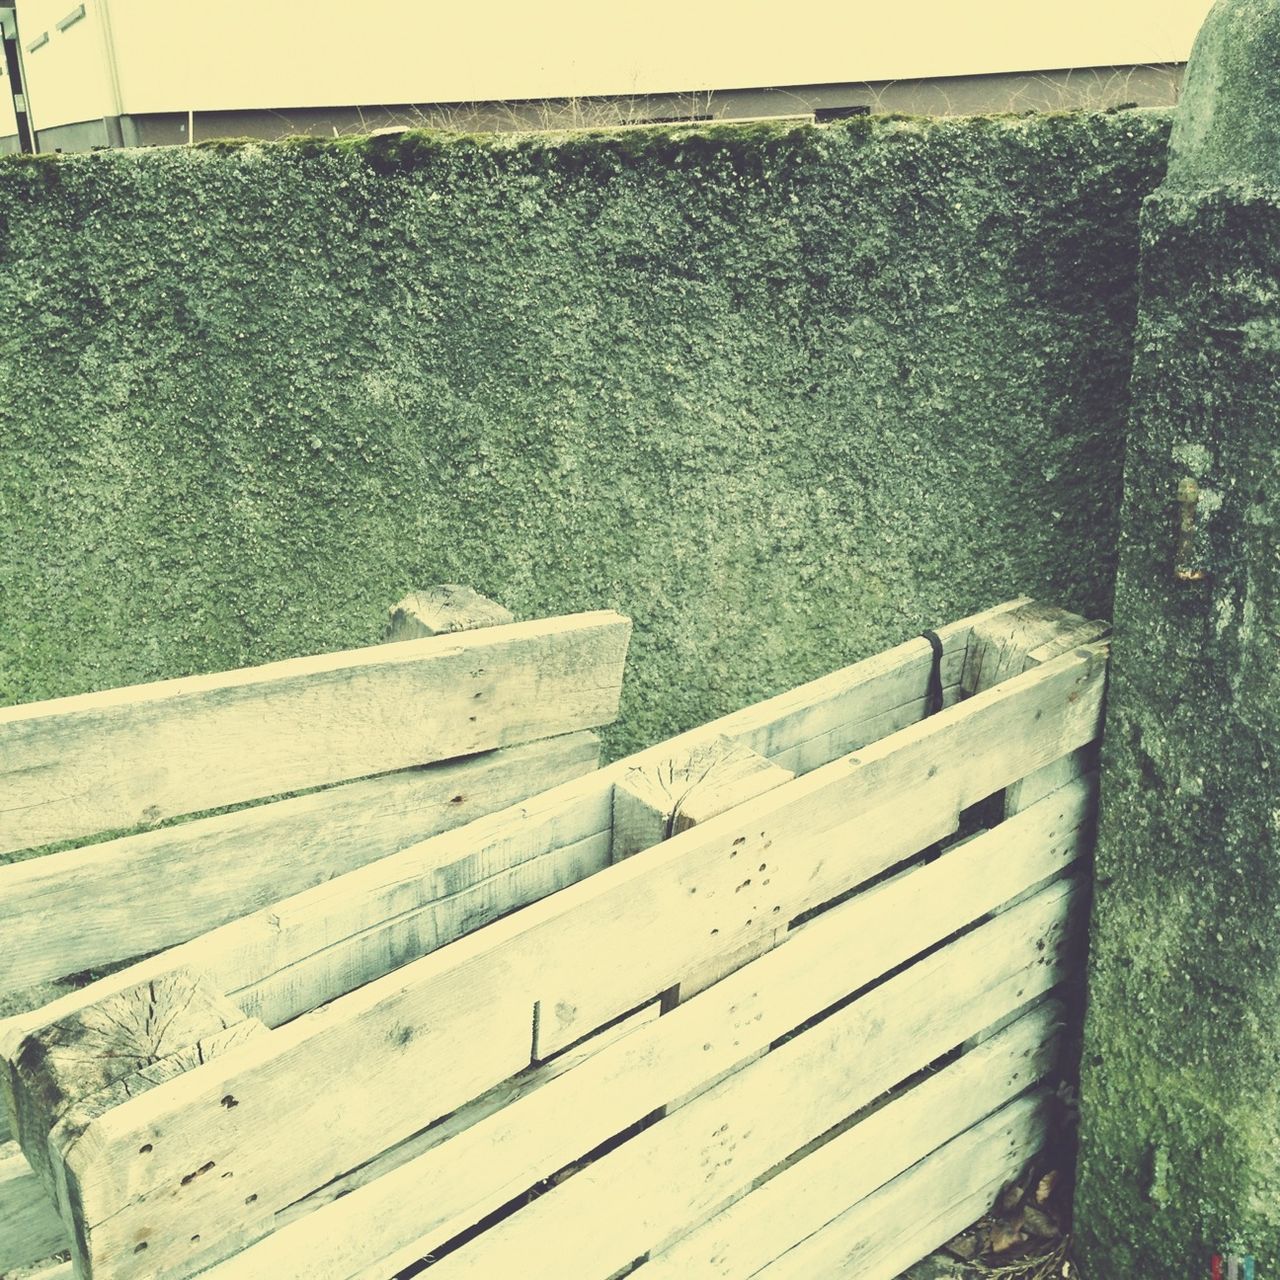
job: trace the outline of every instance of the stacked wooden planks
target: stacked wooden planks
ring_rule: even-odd
[[[214,927],[596,768],[600,744],[591,730],[616,716],[630,625],[620,614],[600,613],[514,624],[508,611],[468,589],[449,586],[413,594],[391,611],[391,644],[0,709],[0,1012],[39,1006],[68,984],[49,981],[133,959],[206,933]],[[0,1274],[66,1247],[66,1233],[45,1188],[35,1180],[0,1110]],[[97,841],[66,849],[65,841]]]
[[[1061,1006],[1047,998],[1072,972],[1095,790],[1087,752],[1098,737],[1106,657],[1099,626],[1021,600],[938,630],[943,710],[929,717],[934,650],[919,639],[452,832],[443,833],[226,925],[9,1023],[0,1042],[24,1151],[44,1171],[83,1276],[385,1277],[424,1258],[447,1276],[613,1277],[637,1263],[661,1275],[892,1275],[977,1214],[1044,1138],[1049,1104],[1032,1086],[1052,1071]],[[183,1025],[143,1067],[121,1073],[151,1046],[133,1029]],[[990,825],[955,839],[963,814],[980,804]]]

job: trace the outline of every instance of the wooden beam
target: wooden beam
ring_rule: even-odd
[[[616,613],[602,612],[434,637],[0,709],[0,792],[21,800],[0,806],[0,853],[159,820],[597,726],[615,717],[631,622]]]
[[[0,1275],[36,1263],[68,1247],[67,1233],[46,1189],[15,1142],[0,1143]]]
[[[757,753],[721,735],[692,749],[645,766],[632,768],[614,785],[612,860],[620,861],[705,821],[796,776]]]
[[[413,965],[396,976],[400,998],[367,989],[347,998],[361,1003],[359,1014],[333,1006],[306,1037],[302,1022],[266,1038],[289,1036],[269,1063],[249,1045],[225,1073],[216,1062],[100,1118],[92,1150],[82,1142],[69,1161],[96,1257],[111,1259],[146,1225],[155,1262],[187,1256],[187,1235],[200,1230],[203,1245],[215,1250],[200,1224],[254,1227],[225,1182],[206,1182],[176,1196],[171,1193],[187,1163],[215,1159],[270,1206],[282,1208],[344,1170],[392,1144],[381,1137],[400,1117],[419,1130],[444,1097],[465,1101],[509,1076],[529,1061],[530,1006],[505,994],[529,962],[523,947],[485,946],[501,924],[460,943],[409,1008]],[[893,881],[831,910],[776,950],[602,1053],[527,1101],[538,1126],[528,1148],[534,1178],[552,1172],[636,1119],[737,1064],[797,1024],[1025,887],[1070,864],[1083,852],[1076,834],[1087,797],[1074,810],[1064,795],[947,854],[915,876]],[[406,1187],[388,1176],[326,1208],[339,1215],[360,1210],[371,1224],[384,1218],[358,1195],[390,1196],[422,1219],[427,1204],[474,1208],[477,1183],[464,1177],[459,1147],[438,1147],[439,1173]],[[580,968],[582,955],[597,955],[583,933],[537,931],[536,940],[547,964],[551,948]],[[333,1014],[359,1021],[363,1068],[358,1082],[338,1063],[351,1059]],[[499,1133],[475,1130],[470,1138],[483,1158],[480,1176],[493,1176],[493,1150],[515,1151]],[[435,1101],[403,1097],[398,1077],[410,1059],[413,1080],[431,1079]],[[513,1164],[498,1169],[497,1205],[515,1192]],[[205,1104],[217,1088],[243,1102],[231,1113]],[[595,876],[596,882],[635,870],[648,859],[634,859]],[[1001,929],[1026,930],[1027,914],[1000,916]],[[725,1022],[721,1031],[708,1035],[708,1009]],[[655,857],[696,836],[697,828],[650,855]],[[646,899],[646,886],[632,875],[627,888]],[[638,948],[632,962],[653,966],[655,958]],[[155,1146],[144,1163],[134,1153],[148,1141]],[[522,1124],[523,1111],[495,1123]],[[468,1224],[449,1220],[440,1229],[450,1232]],[[667,937],[655,934],[650,948],[663,948]],[[670,985],[662,969],[654,988]],[[300,1083],[324,1079],[322,1090]]]
[[[0,997],[41,981],[112,964],[183,942],[268,903],[304,890],[594,769],[598,761],[599,739],[586,731],[343,785],[306,795],[0,867],[0,936],[5,939],[6,959],[0,971]]]
[[[478,594],[471,587],[454,584],[443,584],[409,594],[390,610],[386,640],[390,642],[440,635],[491,626],[511,624],[515,621],[512,612],[495,601]]]
[[[535,1006],[544,1055],[652,998],[704,960],[848,889],[952,829],[959,809],[1097,735],[1105,664],[1103,652],[1085,648],[974,697],[851,758],[825,767],[676,837],[644,857],[628,860],[331,1004],[324,1012],[286,1027],[99,1117],[71,1153],[69,1175],[87,1223],[111,1236],[127,1228],[134,1215],[160,1212],[156,1192],[175,1213],[194,1201],[166,1198],[191,1165],[220,1158],[263,1203],[279,1207],[395,1143],[528,1065]],[[232,1189],[205,1181],[196,1194],[214,1222],[246,1222]],[[230,1111],[220,1101],[227,1093],[243,1102]],[[136,1151],[149,1143],[155,1149],[141,1162]],[[363,1069],[354,1077],[345,1065],[358,1059]]]
[[[200,976],[188,970],[180,970],[111,997],[27,1037],[10,1065],[10,1094],[17,1138],[32,1168],[41,1176],[51,1196],[56,1189],[49,1158],[49,1134],[65,1111],[75,1103],[187,1047],[209,1039],[245,1021],[244,1013]]]
[[[1032,601],[1017,608],[982,620],[973,628],[962,675],[961,693],[970,696],[1061,655],[1077,645],[1101,642],[1110,636],[1111,628],[1106,622],[1092,620],[1056,607]],[[1005,789],[1001,804],[1005,815],[1009,817],[1066,782],[1098,767],[1096,745],[1090,744],[1018,780]]]
[[[732,1074],[659,1122],[615,1148],[436,1263],[440,1280],[484,1280],[518,1274],[525,1280],[606,1280],[635,1258],[689,1231],[792,1155],[942,1053],[985,1019],[1048,989],[1065,975],[1061,938],[1063,902],[1059,893],[1053,904],[1022,913],[1022,934],[993,925],[966,936]],[[925,1114],[925,1135],[895,1134],[906,1146],[913,1139],[927,1151],[952,1136],[937,1117]],[[861,1275],[855,1270],[810,1272],[809,1276]],[[984,1083],[1000,1104],[999,1077]],[[722,1029],[712,1022],[704,1034],[714,1042]],[[1024,1087],[1036,1079],[1028,1069]]]
[[[604,839],[607,862],[614,784],[631,771],[721,736],[779,760],[806,758],[785,767],[809,770],[921,719],[934,658],[928,642],[916,639],[759,704],[753,705],[509,809],[433,838],[267,908],[56,1001],[48,1010],[0,1021],[0,1058],[29,1030],[124,987],[184,964],[203,970],[247,1010],[271,1026],[292,1018],[388,972],[392,967],[459,936],[455,930],[474,918],[458,908],[457,894],[485,897],[487,918],[524,905],[563,885],[576,868],[587,875],[604,865],[585,855]],[[942,628],[944,684],[957,691],[972,627],[1024,603],[1016,600]],[[542,857],[554,860],[545,874],[533,864]]]

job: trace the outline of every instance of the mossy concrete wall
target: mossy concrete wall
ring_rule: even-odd
[[[1126,111],[1101,115],[636,131],[611,137],[409,138],[112,153],[0,165],[0,704],[378,641],[388,605],[417,584],[467,582],[525,616],[616,606],[637,621],[621,720],[608,741],[614,755],[864,656],[938,622],[1023,592],[1094,614],[1109,614],[1133,327],[1139,202],[1162,178],[1167,114]]]
[[[1280,92],[1280,9],[1268,0],[1229,0],[1216,8],[1195,50],[1174,136],[1168,184],[1150,201],[1143,215],[1142,292],[1104,753],[1101,822],[1082,1083],[1082,1148],[1077,1220],[1089,1277],[1208,1277],[1212,1253],[1253,1255],[1258,1278],[1280,1275],[1280,486]],[[1184,543],[1179,499],[1193,496],[1199,493]],[[1243,172],[1242,134],[1254,137],[1253,173]]]

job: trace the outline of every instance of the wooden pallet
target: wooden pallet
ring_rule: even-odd
[[[1090,753],[1099,733],[1106,656],[1099,625],[1020,600],[939,630],[941,657],[919,639],[454,831],[441,834],[247,916],[8,1023],[0,1042],[23,1150],[43,1171],[82,1276],[386,1277],[427,1257],[440,1276],[613,1277],[636,1264],[661,1276],[891,1276],[978,1213],[1044,1138],[1048,1102],[1033,1086],[1052,1070],[1061,1007],[1048,997],[1073,971],[1095,792]],[[158,1023],[183,1029],[142,1067],[121,1075],[118,1028]]]

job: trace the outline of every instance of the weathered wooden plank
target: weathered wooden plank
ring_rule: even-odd
[[[533,1066],[408,1139],[275,1214],[274,1224],[277,1230],[296,1221],[308,1220],[307,1233],[316,1225],[311,1214],[415,1160],[567,1073],[629,1034],[655,1021],[662,1011],[656,1001],[595,1034],[550,1061]]]
[[[1060,890],[1051,895],[1052,908],[1023,914],[1021,936],[994,923],[952,944],[735,1073],[436,1263],[438,1280],[480,1280],[519,1274],[523,1280],[607,1280],[628,1262],[701,1223],[777,1165],[951,1047],[978,1025],[1046,990],[1064,976],[1059,940],[1052,930],[1063,925],[1064,900]],[[860,1275],[855,1271],[811,1271],[807,1275]],[[952,1135],[935,1129],[935,1146]]]
[[[1078,832],[1087,812],[1087,796],[1058,798],[941,857],[915,874],[887,883],[826,912],[775,951],[600,1053],[594,1059],[417,1159],[271,1237],[238,1258],[229,1276],[346,1276],[349,1263],[386,1254],[390,1272],[428,1250],[658,1107],[691,1092],[889,968],[931,945],[997,903],[1073,862],[1084,850]],[[1000,956],[1031,931],[1036,910],[1059,920],[1069,887],[1058,885],[1039,903],[1004,921],[992,945]],[[218,1220],[215,1183],[182,1219]],[[152,1201],[141,1216],[157,1236],[163,1205]],[[255,1162],[255,1181],[275,1186],[279,1175]],[[292,1156],[321,1155],[294,1141]],[[450,1069],[442,1042],[439,1070]],[[434,1058],[421,1068],[428,1076],[437,1069]],[[235,1166],[237,1180],[246,1174],[245,1163]]]
[[[981,620],[972,630],[962,677],[961,693],[971,695],[1060,655],[1076,645],[1100,641],[1110,635],[1111,626],[1040,602],[1029,602],[1013,610]],[[1002,804],[1005,815],[1010,816],[1091,767],[1092,748],[1083,748],[1072,755],[1049,764],[1005,788]]]
[[[585,842],[610,831],[613,784],[630,769],[721,735],[767,755],[807,751],[806,768],[831,759],[827,739],[860,745],[921,718],[933,657],[928,642],[916,639],[759,704],[753,705],[504,811],[426,841],[317,888],[281,902],[61,999],[43,1013],[0,1021],[0,1057],[29,1029],[178,964],[189,964],[206,972],[228,992],[254,993],[253,1013],[271,1024],[299,1014],[379,976],[385,969],[361,967],[369,955],[411,956],[421,937],[447,934],[416,914],[435,915],[440,894],[456,892],[526,861]],[[943,680],[957,684],[972,626],[1023,604],[1016,600],[938,629],[944,647]],[[527,875],[512,885],[533,892],[558,879]],[[505,904],[511,910],[532,900],[516,896]],[[301,980],[304,967],[318,975],[313,985]],[[378,932],[388,935],[379,943],[370,941]]]
[[[646,766],[632,768],[614,785],[612,860],[620,861],[669,838],[793,778],[794,774],[746,747],[721,736],[693,749]]]
[[[30,1167],[17,1144],[9,1141],[0,1145],[0,1275],[19,1267],[29,1266],[67,1247],[67,1234],[47,1190]]]
[[[460,878],[461,888],[449,888],[450,875],[441,875],[436,895],[425,908],[408,911],[393,926],[379,927],[349,936],[340,946],[326,947],[229,994],[242,1009],[272,1026],[279,1025],[319,1003],[318,992],[327,997],[356,990],[360,986],[510,913],[515,907],[541,899],[582,880],[610,865],[611,833],[604,831],[472,881]],[[339,901],[344,889],[336,880],[332,900]]]
[[[967,697],[991,687],[1078,646],[1104,639],[1111,631],[1108,623],[1088,619],[1055,606],[1036,601],[1022,601],[1014,608],[984,617],[975,623],[966,652],[961,680],[962,691]]]
[[[985,1044],[897,1095],[759,1186],[747,1185],[743,1194],[698,1227],[666,1247],[654,1248],[646,1265],[650,1280],[744,1280],[949,1140],[971,1128],[1053,1070],[1058,1057],[1061,1007],[1050,1000],[1023,1014]]]
[[[0,852],[156,822],[162,819],[597,726],[616,716],[630,621],[613,612],[598,612],[403,642],[0,709],[0,796]]]
[[[144,955],[184,941],[259,908],[593,770],[600,747],[594,733],[582,732],[333,787],[324,791],[0,867],[0,937],[5,937],[6,959],[0,970],[0,995],[42,981]]]
[[[243,1012],[199,975],[189,970],[180,970],[115,995],[28,1036],[9,1066],[10,1094],[17,1138],[29,1162],[52,1195],[56,1187],[49,1161],[49,1133],[63,1113],[75,1103],[156,1062],[245,1021]]]
[[[419,591],[412,592],[390,609],[386,640],[394,642],[512,623],[515,617],[506,607],[478,593],[471,587],[457,584],[442,584]]]
[[[756,1273],[760,1280],[812,1280],[816,1277],[855,1276],[860,1280],[890,1280],[990,1207],[1004,1182],[1013,1179],[1046,1140],[1048,1112],[1043,1097],[1034,1096],[1016,1101],[952,1141]]]
[[[131,1216],[120,1211],[181,1177],[198,1153],[251,1171],[256,1194],[294,1198],[420,1129],[430,1116],[451,1110],[528,1064],[533,1010],[539,1011],[537,1052],[542,1056],[674,984],[683,971],[829,898],[934,839],[954,823],[957,810],[1097,735],[1104,667],[1101,650],[1077,651],[962,703],[855,756],[798,779],[510,918],[366,986],[309,1017],[101,1116],[73,1151],[72,1174],[88,1223],[124,1228]],[[304,1086],[320,1072],[335,1077],[322,1093]],[[219,1104],[225,1093],[254,1101],[230,1111]],[[221,1205],[214,1221],[236,1221],[237,1205]],[[363,1069],[355,1079],[338,1068],[359,1058]],[[859,838],[855,849],[832,835],[842,829]],[[143,1162],[132,1153],[148,1143],[155,1148]],[[422,1095],[421,1080],[432,1080],[431,1096]]]

